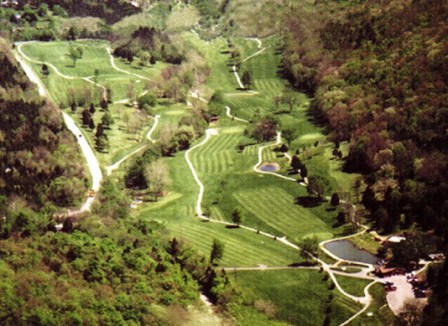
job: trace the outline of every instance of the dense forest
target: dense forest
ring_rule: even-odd
[[[37,5],[43,3],[48,4],[50,8],[54,8],[55,5],[59,6],[66,10],[70,16],[93,16],[103,18],[109,23],[113,23],[128,15],[134,14],[140,11],[139,9],[131,5],[130,1],[122,0],[85,0],[81,1],[59,0],[38,0],[33,2]]]
[[[417,1],[397,0],[393,1],[346,1],[343,6],[330,1],[316,5],[317,16],[305,15],[299,6],[291,11],[284,34],[284,75],[297,87],[315,95],[314,114],[327,125],[329,134],[336,147],[343,141],[350,141],[350,151],[345,160],[345,171],[364,173],[367,186],[362,201],[369,213],[369,217],[380,231],[388,233],[400,228],[407,228],[415,224],[423,230],[435,233],[434,239],[441,238],[438,242],[440,249],[445,250],[448,227],[448,167],[447,162],[448,154],[446,145],[448,125],[446,104],[448,91],[447,66],[448,45],[446,16],[448,12],[448,4],[443,1]],[[430,306],[436,324],[445,318],[440,310]],[[438,288],[437,293],[446,291],[446,280]],[[440,294],[434,296],[434,301],[442,302]]]
[[[2,118],[0,122],[0,171],[0,195],[10,198],[11,203],[24,201],[31,208],[38,210],[44,206],[48,209],[51,205],[64,206],[69,206],[77,203],[86,189],[87,180],[84,174],[84,169],[82,159],[77,152],[71,149],[76,145],[73,135],[63,125],[62,117],[54,105],[39,97],[34,87],[29,81],[13,57],[10,50],[11,45],[2,40],[0,44],[0,109]],[[19,213],[21,204],[11,205],[16,206],[10,214],[6,214],[8,224],[13,225],[9,218],[14,219],[14,215]]]
[[[182,242],[169,238],[166,229],[156,222],[137,221],[129,217],[129,202],[122,190],[114,184],[106,182],[100,195],[99,202],[92,215],[84,219],[78,219],[75,227],[69,219],[64,224],[63,232],[56,233],[54,229],[43,226],[32,233],[16,233],[14,238],[0,240],[0,274],[2,281],[0,285],[0,319],[3,325],[121,325],[126,324],[165,325],[174,324],[176,314],[185,314],[188,306],[197,302],[200,288],[216,304],[224,305],[230,302],[230,298],[234,293],[224,272],[215,272],[209,265],[207,260]]]

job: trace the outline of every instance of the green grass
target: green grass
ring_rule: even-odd
[[[133,83],[134,93],[139,94],[145,89],[146,81],[135,76],[118,71],[112,67],[106,48],[110,46],[108,42],[100,40],[90,40],[88,41],[77,41],[73,43],[83,47],[84,54],[82,59],[78,60],[76,67],[72,67],[72,63],[66,55],[69,46],[69,42],[35,42],[24,44],[21,48],[26,55],[35,60],[48,62],[56,66],[61,73],[75,78],[68,79],[58,75],[50,68],[50,75],[44,78],[41,73],[41,64],[35,64],[31,65],[41,77],[54,101],[64,107],[68,106],[70,93],[74,94],[76,101],[85,100],[85,108],[92,102],[97,105],[97,111],[94,116],[95,126],[100,123],[103,112],[100,112],[98,105],[102,92],[100,88],[81,78],[88,77],[93,77],[95,68],[99,70],[97,82],[112,89],[112,101],[127,99],[129,85]],[[108,107],[116,123],[106,133],[109,138],[110,148],[107,153],[97,153],[97,157],[103,165],[108,165],[144,144],[144,136],[151,126],[151,121],[143,121],[143,127],[140,131],[139,136],[131,135],[122,121],[124,115],[132,116],[135,112],[134,108],[119,104],[115,104]],[[140,67],[136,64],[128,64],[119,59],[114,59],[117,66],[126,71],[149,78],[156,78],[167,65],[163,63],[158,63],[154,66]],[[94,147],[95,141],[94,132],[87,128],[83,132],[90,144]],[[66,111],[73,116],[79,126],[82,107],[74,114],[70,110]]]
[[[190,29],[195,26],[198,22],[200,17],[199,18],[199,13],[196,8],[197,7],[191,6],[183,6],[177,10],[172,11],[166,22],[168,30],[173,31],[178,31],[183,30]]]
[[[346,292],[355,296],[362,297],[364,296],[364,289],[371,281],[363,279],[361,279],[350,277],[339,275],[335,275],[337,280],[339,284]]]
[[[70,42],[61,41],[53,42],[35,42],[24,44],[22,47],[22,51],[28,56],[36,60],[47,62],[56,66],[61,73],[71,76],[82,77],[94,76],[94,70],[98,68],[100,75],[110,73],[113,69],[110,63],[109,56],[106,51],[108,44],[107,42],[98,40],[90,40],[88,41],[80,41],[72,42],[72,44],[82,47],[83,51],[83,57],[77,61],[76,67],[73,66],[73,62],[67,55],[70,43]]]
[[[138,65],[137,61],[132,64],[118,58],[113,58],[116,66],[130,73],[129,74],[114,69],[110,61],[110,57],[106,49],[111,46],[108,42],[100,40],[90,40],[86,41],[77,41],[72,43],[83,47],[83,57],[77,61],[75,68],[72,61],[67,55],[70,42],[33,42],[22,45],[22,51],[29,57],[34,60],[47,62],[55,66],[63,74],[70,77],[74,77],[77,79],[66,79],[58,75],[50,67],[50,75],[42,79],[57,103],[68,103],[68,99],[67,95],[70,88],[74,89],[77,94],[80,94],[79,89],[88,87],[93,94],[100,89],[80,78],[90,77],[93,79],[95,68],[99,73],[97,81],[102,85],[110,87],[112,91],[112,100],[116,101],[124,99],[128,97],[128,88],[130,84],[134,85],[135,93],[139,94],[145,89],[146,80],[131,74],[135,74],[147,78],[155,78],[159,76],[162,70],[169,65],[158,61],[154,66],[150,65],[142,67]],[[34,64],[33,66],[37,73],[41,75],[40,70],[42,65]],[[94,101],[99,103],[99,96],[95,96]]]
[[[378,283],[369,288],[369,292],[373,298],[373,302],[365,312],[352,321],[351,325],[355,326],[362,325],[362,326],[367,325],[379,325],[377,326],[386,325],[392,325],[396,322],[396,318],[393,313],[388,306],[386,300],[385,293],[383,285]],[[372,316],[368,316],[368,314],[372,314]]]
[[[110,165],[128,153],[134,150],[145,143],[144,136],[152,124],[152,120],[147,119],[147,120],[139,134],[139,139],[134,135],[126,131],[126,127],[122,121],[122,117],[126,114],[130,116],[134,113],[135,109],[121,104],[114,104],[109,106],[109,111],[111,112],[114,122],[110,129],[105,132],[109,139],[110,149],[106,152],[96,152],[96,155],[102,166]],[[85,137],[93,148],[95,147],[95,129],[93,130],[87,127],[82,127],[83,133]],[[82,126],[82,122],[81,115],[82,109],[78,108],[76,112],[74,113],[69,109],[64,110],[73,117],[78,126]],[[104,112],[97,107],[93,118],[96,126],[100,123]]]
[[[311,270],[272,270],[270,271],[245,271],[229,272],[228,274],[231,279],[236,281],[238,288],[242,293],[245,298],[246,303],[251,303],[258,300],[269,301],[275,306],[276,310],[275,319],[297,325],[321,325],[325,317],[325,311],[328,304],[326,301],[331,292],[335,296],[331,305],[331,320],[340,324],[360,309],[359,305],[342,297],[336,290],[332,291],[328,289],[328,282],[323,282],[321,273]]]
[[[350,239],[355,245],[357,247],[363,250],[365,250],[373,254],[376,254],[378,250],[381,246],[381,242],[377,241],[375,241],[373,236],[369,233],[364,233],[361,235],[357,236]]]
[[[305,195],[305,190],[296,183],[271,176],[263,176],[253,172],[253,167],[257,160],[257,146],[246,147],[242,154],[237,151],[237,144],[248,141],[242,134],[243,128],[237,125],[232,127],[217,127],[218,135],[211,138],[208,143],[195,150],[191,154],[191,160],[206,188],[206,192],[204,200],[205,206],[212,208],[212,218],[231,220],[231,213],[236,206],[242,207],[245,218],[243,224],[281,236],[285,235],[290,239],[294,240],[311,235],[316,235],[321,239],[328,239],[332,237],[334,232],[327,221],[332,221],[331,213],[327,212],[321,207],[310,210],[296,204],[294,199],[298,195]],[[275,161],[275,155],[272,151],[266,150],[263,156],[266,161]]]
[[[273,266],[285,266],[300,261],[298,253],[294,250],[276,241],[243,229],[227,229],[224,225],[201,221],[195,217],[195,204],[198,192],[198,188],[183,157],[183,153],[179,153],[175,157],[166,159],[170,167],[171,179],[174,181],[168,190],[168,195],[156,203],[144,204],[141,209],[135,212],[136,217],[156,220],[166,225],[171,234],[192,244],[203,254],[208,257],[213,239],[221,239],[225,244],[225,254],[219,266],[255,266],[262,264]]]

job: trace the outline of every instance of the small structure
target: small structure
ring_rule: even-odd
[[[405,272],[406,272],[404,268],[396,267],[392,267],[380,266],[375,269],[375,274],[379,277],[386,277],[396,275],[405,274]]]
[[[432,261],[437,261],[435,262],[441,261],[445,259],[445,255],[442,253],[436,253],[434,254],[430,254],[428,255],[429,257]]]
[[[402,241],[406,240],[406,238],[402,236],[392,236],[387,239],[388,242],[396,243],[400,243]]]

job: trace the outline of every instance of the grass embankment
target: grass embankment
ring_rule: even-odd
[[[259,311],[272,318],[296,325],[322,325],[327,309],[331,307],[330,318],[333,324],[340,324],[359,310],[361,306],[345,298],[336,290],[329,290],[330,281],[322,281],[323,274],[312,270],[273,270],[271,271],[246,271],[228,272],[229,276],[234,280],[245,299],[245,305],[234,306],[230,309],[241,325],[249,325],[253,315],[249,311]],[[330,295],[334,296],[332,300],[328,300]]]
[[[365,250],[373,254],[377,254],[378,250],[381,246],[381,242],[379,241],[375,241],[375,240],[374,236],[369,233],[363,233],[362,235],[355,237],[351,238],[350,241],[354,243],[356,247],[361,248],[359,249]]]

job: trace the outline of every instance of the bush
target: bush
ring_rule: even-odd
[[[149,106],[150,107],[154,107],[157,103],[157,96],[153,93],[147,93],[147,94],[140,96],[137,100],[138,106],[140,110],[147,110]]]

